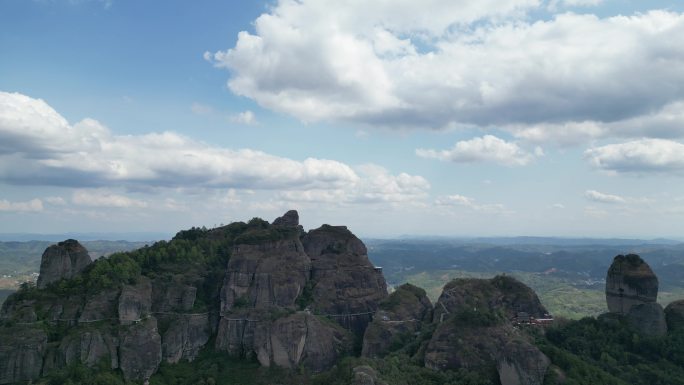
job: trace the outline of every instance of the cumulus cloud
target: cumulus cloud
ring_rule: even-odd
[[[504,213],[511,212],[502,204],[478,204],[475,199],[457,194],[439,197],[434,203],[439,206],[464,207],[476,211],[487,213]]]
[[[591,148],[585,151],[585,156],[596,168],[617,173],[650,173],[654,172],[673,173],[684,173],[684,144],[676,141],[661,139],[641,139],[624,143],[612,144]]]
[[[220,188],[296,189],[333,187],[355,182],[360,178],[348,165],[332,160],[310,158],[300,161],[276,156],[250,149],[233,150],[209,145],[171,132],[121,136],[114,135],[97,121],[88,119],[72,125],[43,101],[18,94],[0,92],[0,178],[7,183],[94,187],[119,184],[131,187],[181,187],[186,186]]]
[[[43,210],[43,202],[39,199],[33,199],[29,201],[21,202],[11,202],[4,199],[0,201],[0,212],[38,212]]]
[[[421,157],[462,163],[490,162],[510,166],[522,166],[527,164],[535,158],[535,155],[542,156],[544,152],[540,149],[536,149],[534,155],[520,148],[516,143],[508,142],[495,136],[489,135],[484,136],[457,142],[454,147],[448,150],[417,149],[416,154]]]
[[[83,190],[76,190],[72,196],[72,203],[83,206],[98,207],[123,208],[143,208],[148,206],[147,202],[130,198],[125,196],[111,193],[106,191],[98,190],[93,191]]]
[[[233,203],[241,201],[235,190],[276,190],[285,199],[301,201],[335,201],[349,203],[384,203],[403,202],[426,198],[430,185],[423,177],[404,173],[393,174],[378,165],[350,166],[333,160],[310,158],[299,161],[249,149],[232,150],[207,144],[170,132],[120,136],[115,135],[95,120],[86,119],[74,125],[70,124],[44,101],[23,95],[0,92],[0,181],[11,184],[53,185],[79,188],[71,198],[71,202],[78,205],[101,207],[146,207],[148,203],[110,192],[105,187],[123,187],[129,190],[142,190],[168,188],[228,190],[228,194],[219,202]],[[64,204],[56,198],[49,200],[50,204]]]
[[[570,13],[557,14],[548,20],[531,21],[523,17],[527,12],[545,6],[539,1],[487,1],[375,2],[348,1],[330,2],[282,0],[254,21],[254,32],[241,32],[234,47],[205,55],[214,65],[232,71],[227,85],[236,94],[251,98],[264,107],[292,115],[304,121],[331,120],[357,122],[373,126],[439,128],[466,125],[485,127],[515,125],[537,127],[521,135],[540,140],[553,136],[540,131],[539,125],[553,129],[576,127],[588,138],[598,135],[595,128],[581,126],[624,121],[648,114],[684,100],[684,73],[678,69],[684,65],[684,14],[656,11],[628,16],[600,17]],[[568,0],[565,5],[589,5],[595,1]]]
[[[619,204],[626,203],[627,201],[626,199],[620,196],[616,195],[602,193],[598,191],[594,190],[587,190],[584,194],[585,198],[591,201],[600,203]]]
[[[256,117],[254,113],[250,110],[246,110],[246,111],[241,112],[230,117],[230,120],[235,123],[247,125],[253,125],[257,123]]]
[[[336,189],[312,189],[304,191],[289,191],[283,192],[278,196],[284,200],[294,202],[312,202],[337,204],[370,203],[403,203],[420,201],[427,198],[430,187],[429,182],[422,177],[401,173],[394,175],[384,168],[376,165],[364,165],[354,168],[361,177],[355,182]]]

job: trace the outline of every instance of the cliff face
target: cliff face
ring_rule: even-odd
[[[68,239],[55,245],[48,247],[43,254],[41,259],[40,272],[37,283],[38,288],[44,288],[49,284],[64,279],[68,279],[73,277],[89,265],[92,261],[86,249],[77,241],[72,239]]]
[[[637,305],[656,302],[658,290],[658,279],[646,262],[641,259],[638,255],[631,254],[626,256],[620,255],[616,256],[608,271],[606,279],[606,298],[609,311],[622,314],[627,315],[632,307]]]
[[[372,318],[372,314],[377,308],[380,301],[387,297],[387,287],[382,273],[370,263],[365,245],[344,226],[334,226],[324,225],[319,228],[311,231],[303,238],[304,250],[311,260],[312,310],[318,314],[327,314],[344,327],[361,337]]]
[[[328,226],[304,234],[298,222],[298,213],[290,211],[270,225],[237,238],[227,269],[221,294],[221,317],[217,331],[216,348],[241,357],[255,357],[264,366],[276,365],[291,368],[301,365],[315,372],[326,370],[334,364],[338,356],[350,350],[352,338],[349,331],[362,335],[371,319],[379,301],[387,296],[385,281],[368,260],[364,244],[345,228]],[[337,324],[323,319],[333,319]]]
[[[375,314],[373,320],[366,330],[364,335],[362,351],[362,355],[366,357],[379,357],[388,353],[392,345],[400,345],[404,342],[413,338],[414,333],[418,332],[425,323],[431,322],[433,307],[424,290],[410,284],[404,284],[396,289],[389,297],[379,303],[379,309]]]

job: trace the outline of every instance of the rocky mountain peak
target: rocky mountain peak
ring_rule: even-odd
[[[615,257],[607,273],[606,284],[606,298],[609,311],[622,314],[627,315],[632,307],[637,305],[655,302],[657,298],[658,288],[658,280],[648,264],[636,254],[629,254],[627,255],[619,255]]]
[[[272,224],[275,226],[280,226],[295,227],[299,226],[299,216],[297,210],[289,210],[282,216],[275,219]]]
[[[68,239],[51,246],[46,249],[41,258],[40,273],[37,284],[38,288],[43,288],[53,282],[74,277],[92,262],[87,250],[77,241],[73,239]]]

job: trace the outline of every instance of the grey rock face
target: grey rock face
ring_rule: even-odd
[[[667,325],[664,311],[661,305],[653,302],[632,306],[627,316],[628,322],[642,334],[653,336],[664,336],[667,332]]]
[[[402,337],[411,336],[420,329],[423,322],[430,322],[432,318],[432,305],[424,290],[410,284],[404,284],[398,288],[386,299],[379,303],[379,309],[365,331],[363,342],[362,355],[366,357],[380,357],[387,353],[393,343],[398,342]]]
[[[118,303],[118,315],[120,323],[124,325],[129,324],[135,321],[142,319],[150,314],[152,306],[151,302],[152,298],[152,288],[151,281],[145,277],[141,277],[135,285],[126,285],[122,288]]]
[[[124,377],[127,381],[137,381],[146,379],[156,372],[162,359],[161,344],[161,338],[158,332],[156,319],[152,316],[142,321],[129,326],[120,332],[119,365],[123,373]]]
[[[118,318],[117,311],[119,292],[118,290],[106,290],[87,298],[82,312],[79,318],[79,322],[90,322],[102,320],[113,320]]]
[[[217,338],[217,349],[228,351],[232,354],[247,357],[255,357],[264,366],[270,366],[274,365],[286,368],[295,368],[301,365],[313,372],[319,372],[332,368],[339,356],[349,351],[351,347],[351,338],[346,331],[337,325],[319,320],[316,316],[302,312],[287,315],[271,321],[255,312],[245,316],[244,320],[222,318]]]
[[[34,380],[40,377],[43,361],[43,356],[45,352],[47,343],[47,336],[43,329],[17,326],[0,330],[0,384],[7,384],[23,382]]]
[[[540,351],[528,343],[521,341],[512,341],[504,347],[503,352],[497,363],[497,369],[500,379],[501,385],[542,385],[544,380],[545,374],[550,364],[550,360]]]
[[[273,225],[278,226],[282,226],[295,227],[299,226],[299,216],[297,210],[291,210],[286,212],[283,216],[279,217],[274,220]]]
[[[208,314],[200,315],[184,315],[173,317],[170,328],[162,335],[162,349],[163,359],[170,363],[176,363],[183,359],[190,361],[194,360],[203,346],[208,342],[211,334],[211,328]]]
[[[316,314],[329,314],[341,325],[359,336],[363,335],[367,326],[372,319],[372,313],[377,310],[379,302],[388,296],[386,283],[382,274],[368,259],[366,247],[361,241],[344,226],[334,226],[324,225],[319,228],[311,231],[303,238],[303,243],[306,254],[311,258],[313,289],[313,302],[311,306]]]
[[[298,238],[292,238],[251,245],[237,245],[228,264],[223,288],[221,294],[221,310],[225,312],[237,307],[262,308],[271,306],[292,307],[305,285],[311,268],[309,258],[304,252],[303,247]]]
[[[57,367],[66,366],[75,363],[81,363],[92,367],[104,359],[109,360],[111,369],[118,368],[118,356],[117,351],[118,339],[106,330],[94,329],[86,329],[66,337],[61,342],[58,349],[59,350]]]
[[[68,279],[74,277],[92,262],[87,250],[77,241],[72,239],[68,239],[55,245],[48,247],[43,254],[41,259],[40,272],[37,283],[38,288],[43,288],[50,283],[58,281],[62,279]]]
[[[616,256],[608,271],[606,281],[606,298],[609,311],[622,314],[627,315],[632,307],[637,305],[656,302],[658,290],[658,279],[646,262],[641,259],[638,255],[631,254],[626,256],[620,255]]]
[[[177,312],[190,311],[193,307],[195,302],[197,290],[194,286],[188,285],[181,282],[179,277],[175,277],[171,282],[164,282],[156,279],[153,283],[152,309],[156,312]]]
[[[672,331],[684,328],[684,300],[679,300],[671,303],[665,308],[666,319],[667,323],[668,330],[672,330]]]

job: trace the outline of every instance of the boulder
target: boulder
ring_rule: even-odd
[[[627,315],[632,307],[637,305],[656,302],[658,290],[658,279],[651,269],[648,264],[637,255],[633,254],[627,255],[619,255],[615,257],[608,271],[606,279],[606,298],[609,311]]]
[[[310,306],[316,314],[323,314],[332,318],[345,328],[354,332],[357,336],[362,337],[380,302],[388,296],[386,283],[380,269],[376,268],[368,259],[366,247],[360,239],[343,226],[324,225],[319,228],[308,232],[302,240],[305,252],[311,259],[312,300]]]
[[[55,245],[49,246],[44,252],[41,259],[40,272],[37,283],[38,288],[44,288],[49,284],[64,279],[68,279],[73,277],[79,273],[92,262],[91,258],[86,249],[77,241],[72,239],[68,239]]]
[[[399,287],[384,300],[379,303],[379,308],[365,332],[363,342],[362,355],[366,357],[380,357],[388,353],[393,344],[404,344],[404,340],[413,338],[415,332],[419,331],[423,323],[432,321],[432,305],[424,290],[408,283]]]
[[[672,331],[684,328],[684,300],[679,300],[671,303],[665,308],[665,312],[668,330]]]
[[[627,315],[627,319],[630,324],[642,334],[650,336],[664,336],[667,332],[667,325],[664,311],[660,304],[652,302],[632,306]]]
[[[47,343],[47,336],[44,330],[37,328],[21,326],[14,326],[0,329],[0,384],[7,384],[31,381],[40,377],[43,361],[43,356],[45,352]]]
[[[153,317],[148,318],[133,324],[121,330],[119,338],[120,339],[119,356],[119,365],[124,377],[128,381],[138,381],[147,379],[156,372],[162,359],[161,344],[161,338],[157,329],[157,320]]]

